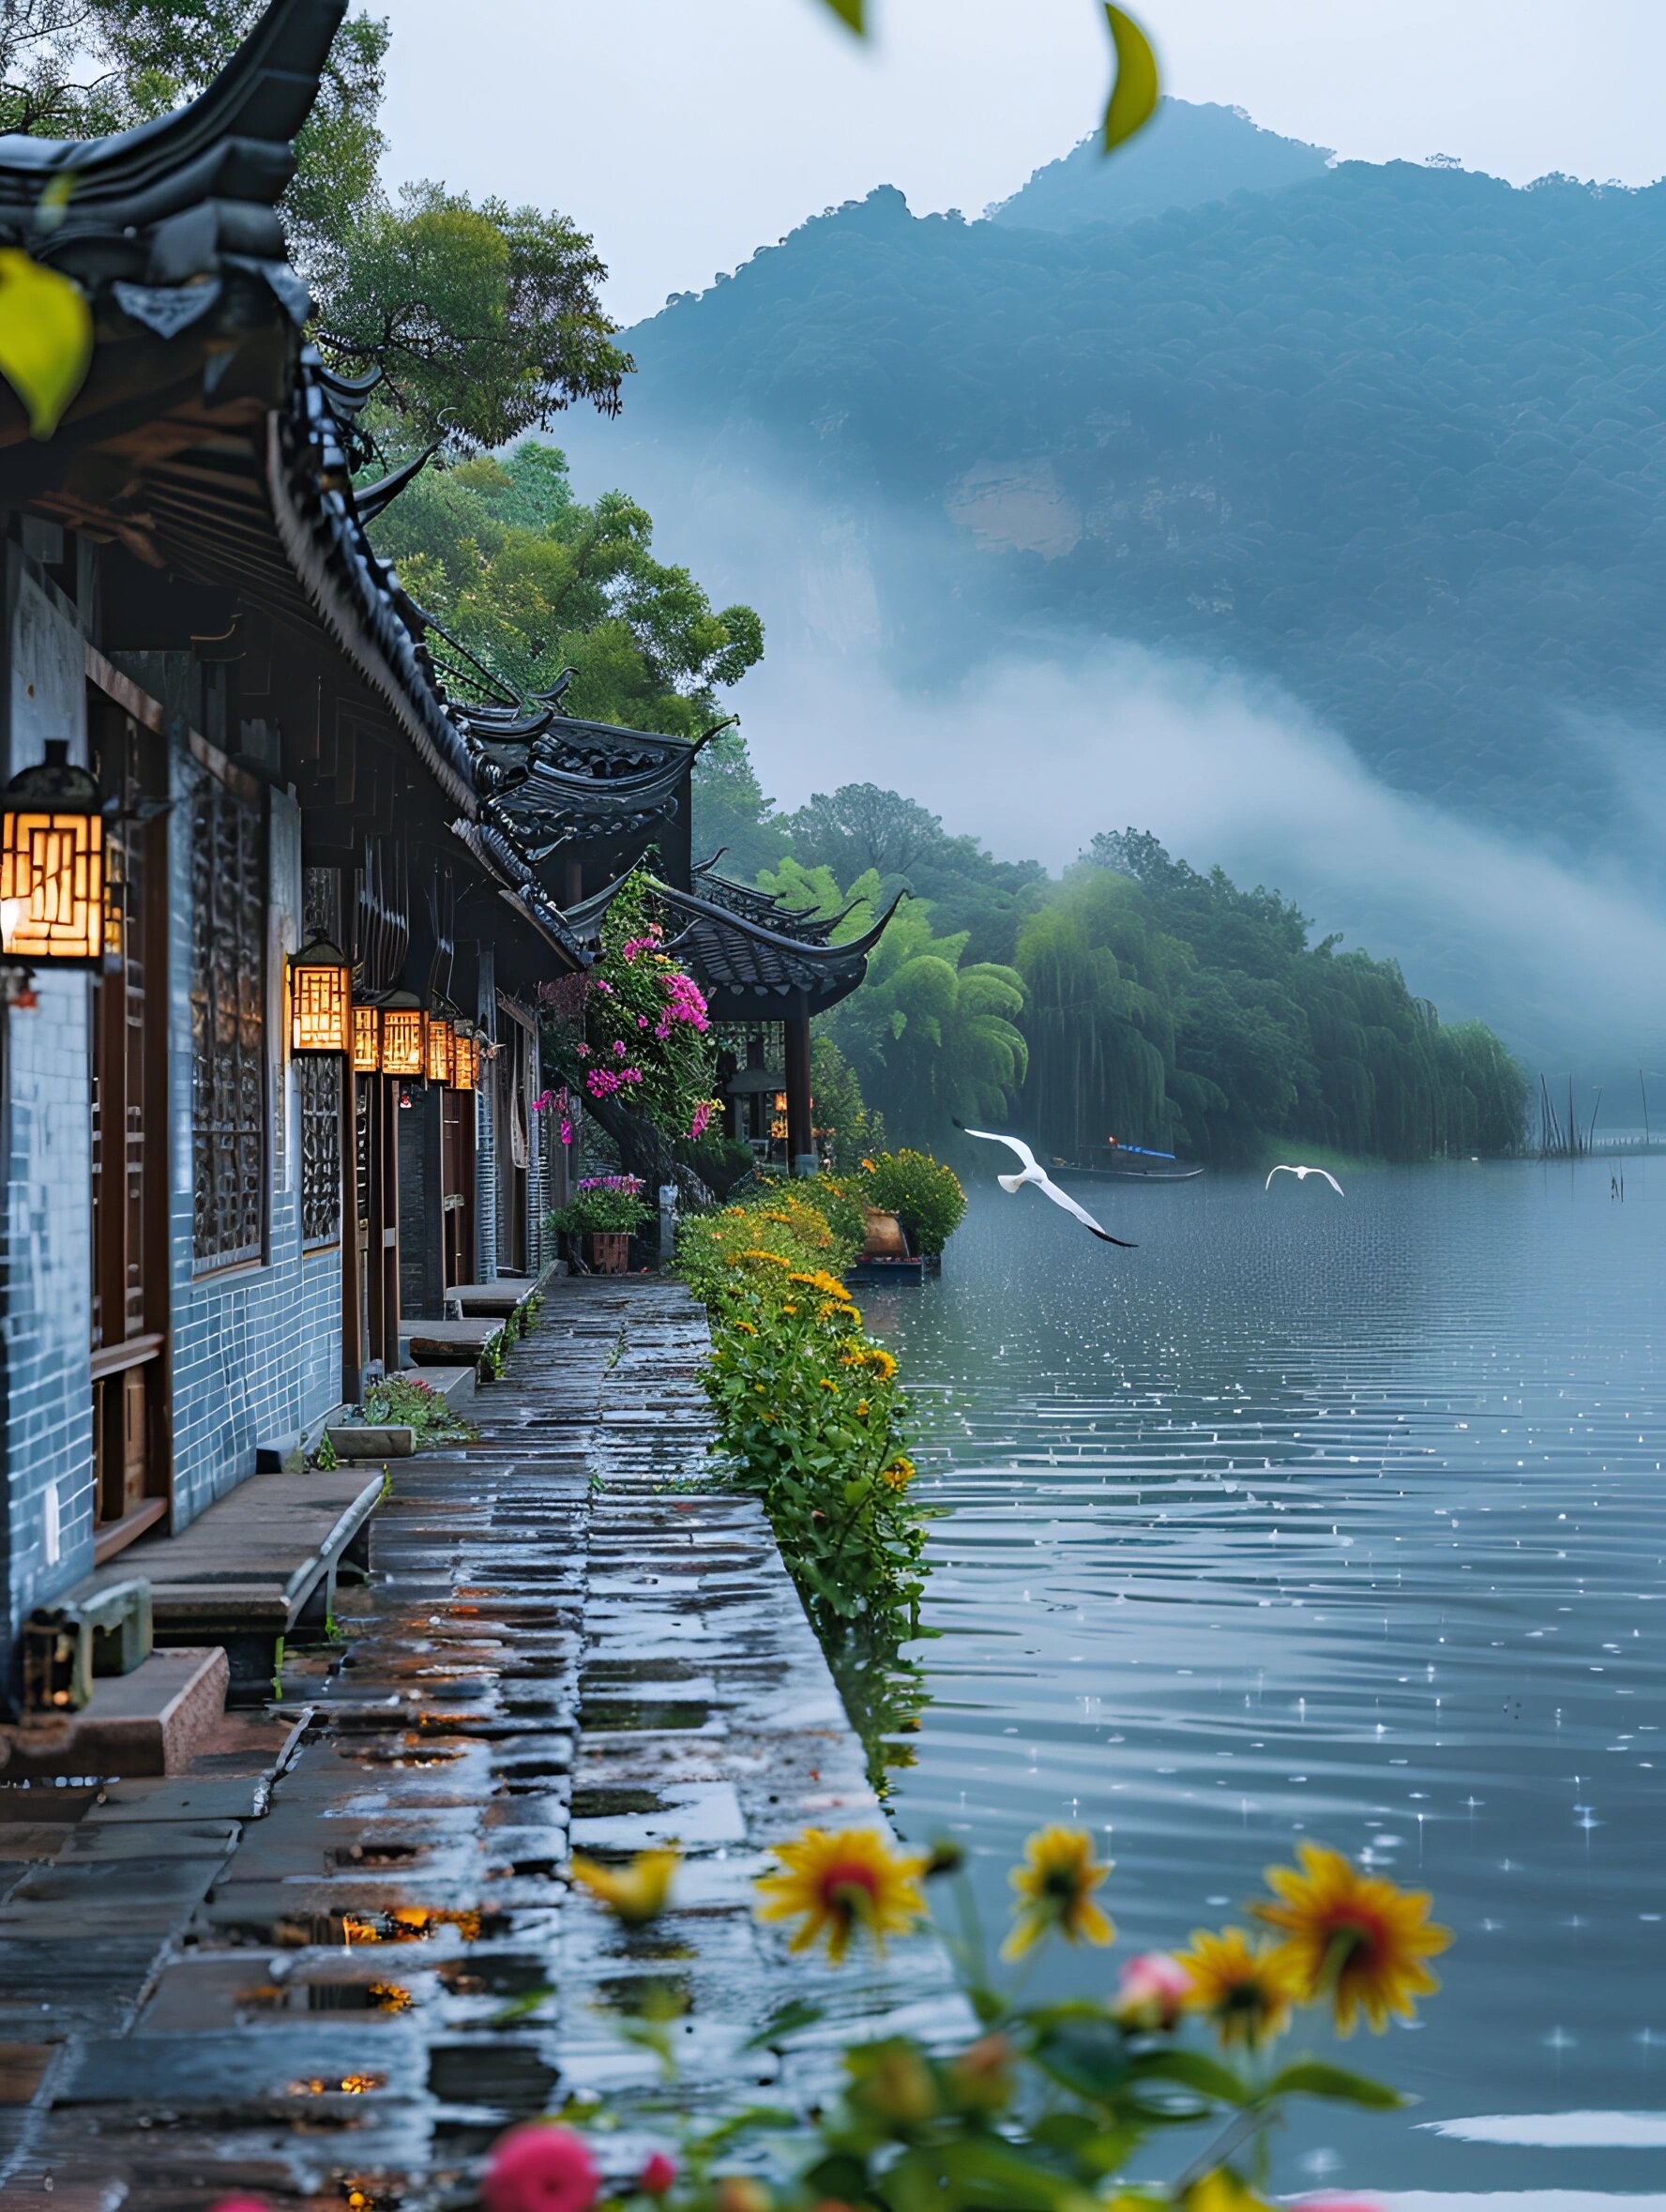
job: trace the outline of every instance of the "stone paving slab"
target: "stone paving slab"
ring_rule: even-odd
[[[503,2127],[583,2087],[616,2101],[630,2142],[664,2104],[654,2063],[621,2033],[622,2009],[652,1983],[676,1991],[687,2067],[674,2096],[719,2110],[769,2092],[821,2096],[836,2078],[838,2035],[881,2021],[964,2036],[970,2021],[934,1938],[896,1945],[887,1966],[838,1975],[798,1960],[754,1919],[752,1882],[771,1844],[808,1821],[878,1817],[862,1755],[756,1501],[705,1490],[711,1426],[698,1383],[704,1318],[678,1285],[583,1280],[552,1286],[537,1326],[478,1403],[479,1442],[401,1462],[377,1521],[376,1575],[337,1605],[345,1644],[290,1654],[282,1692],[306,1723],[275,1783],[191,1776],[109,1792],[50,1863],[24,1865],[0,1912],[0,2039],[64,2041],[22,2125],[0,2127],[0,2204],[30,2189],[58,2208],[116,2182],[125,2212],[199,2212],[235,2189],[281,2207],[361,2198],[418,2212],[466,2202],[467,2171]],[[569,1841],[607,1857],[674,1839],[686,1854],[671,1910],[648,1931],[628,1932],[564,1878]],[[762,2051],[745,2046],[788,2000],[827,2001],[839,2024]],[[66,1914],[88,1909],[105,1970],[61,1939]]]

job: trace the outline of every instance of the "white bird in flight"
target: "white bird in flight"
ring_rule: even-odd
[[[998,1175],[996,1181],[1009,1194],[1016,1194],[1026,1185],[1034,1185],[1054,1203],[1075,1218],[1097,1237],[1125,1249],[1138,1249],[1134,1243],[1113,1236],[1100,1226],[1094,1217],[1051,1179],[1025,1143],[1011,1136],[976,1130],[957,1122],[967,1135],[1007,1145],[1023,1164],[1022,1174]]]
[[[1267,1176],[1265,1189],[1270,1189],[1273,1175],[1281,1173],[1294,1174],[1300,1181],[1310,1175],[1319,1175],[1330,1185],[1340,1197],[1345,1194],[1334,1175],[1322,1168],[1301,1165],[1288,1165],[1280,1164],[1275,1166]]]

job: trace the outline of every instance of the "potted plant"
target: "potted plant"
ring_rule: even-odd
[[[622,1174],[582,1178],[570,1203],[548,1215],[547,1226],[567,1235],[588,1239],[588,1263],[595,1273],[622,1275],[628,1271],[629,1236],[644,1226],[653,1211],[643,1197],[643,1183],[640,1177]]]

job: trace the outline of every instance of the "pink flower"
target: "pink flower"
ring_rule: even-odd
[[[559,1124],[559,1134],[560,1142],[563,1146],[570,1146],[573,1141],[573,1129],[571,1121],[564,1118]]]
[[[533,1111],[539,1113],[549,1112],[556,1102],[557,1094],[553,1089],[547,1089],[533,1101]]]
[[[613,1055],[618,1058],[623,1058],[626,1054],[626,1046],[622,1040],[615,1040],[612,1048]]]
[[[636,1018],[638,1029],[645,1029],[649,1026],[647,1015],[639,1013]]]
[[[481,2184],[482,2212],[587,2212],[600,2194],[600,2178],[589,2149],[581,2137],[566,2129],[535,2122],[512,2129],[494,2144]]]
[[[712,1100],[703,1100],[695,1108],[689,1130],[690,1140],[697,1140],[704,1134],[709,1124],[713,1109]]]
[[[598,992],[608,995],[613,995],[613,986],[606,980],[598,978],[595,983],[595,988]]]
[[[637,2187],[641,2192],[657,2197],[664,2195],[673,2186],[676,2178],[677,2170],[672,2159],[662,2152],[655,2151],[647,2159],[638,2178]]]
[[[588,1058],[590,1054],[590,1047],[584,1043],[580,1043],[576,1048],[577,1056],[583,1059]]]
[[[1115,2015],[1124,2025],[1152,2030],[1171,2030],[1178,2019],[1189,1986],[1188,1973],[1175,1958],[1166,1953],[1153,1952],[1133,1957],[1123,1966],[1116,1995]]]
[[[267,2208],[262,2201],[244,2196],[232,2199],[222,2200],[210,2208],[210,2212],[267,2212]]]

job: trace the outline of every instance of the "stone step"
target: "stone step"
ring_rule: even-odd
[[[129,1674],[98,1678],[88,1705],[71,1716],[0,1727],[0,1779],[7,1782],[67,1775],[156,1776],[183,1773],[199,1745],[223,1717],[229,1680],[226,1652],[219,1647],[187,1647],[155,1651]]]

